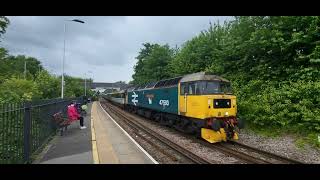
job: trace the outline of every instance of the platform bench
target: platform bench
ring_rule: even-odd
[[[63,136],[63,132],[67,130],[67,127],[71,124],[68,118],[64,118],[61,112],[57,112],[59,113],[55,113],[53,116],[53,120],[54,122],[58,127],[60,131],[61,136]]]

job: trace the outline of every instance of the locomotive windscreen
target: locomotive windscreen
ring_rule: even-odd
[[[231,88],[231,84],[229,82],[211,81],[196,81],[192,82],[189,82],[181,83],[181,94],[197,95],[201,95],[220,94],[232,94]]]

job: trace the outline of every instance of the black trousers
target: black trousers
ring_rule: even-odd
[[[80,123],[81,128],[83,125],[84,127],[84,121],[83,117],[79,117]]]

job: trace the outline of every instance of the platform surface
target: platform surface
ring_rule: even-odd
[[[99,102],[94,102],[92,108],[92,114],[91,118],[92,118],[96,141],[97,146],[97,150],[99,158],[99,163],[102,164],[153,164],[155,163],[149,155],[145,153],[143,149],[136,145],[116,123],[112,119],[102,108]]]
[[[87,128],[82,131],[79,127],[79,120],[69,126],[67,131],[61,137],[58,133],[44,149],[37,159],[33,164],[113,164],[157,164],[157,162],[139,145],[134,141],[132,137],[121,128],[111,117],[107,112],[103,110],[99,102],[94,102],[88,105],[87,114],[84,118],[84,123]]]

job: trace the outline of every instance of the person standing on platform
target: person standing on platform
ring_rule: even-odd
[[[69,104],[68,107],[68,117],[70,121],[71,124],[74,121],[79,120],[80,122],[80,129],[86,129],[86,126],[84,126],[84,121],[83,117],[81,117],[77,110],[77,109],[74,102],[73,102]]]

